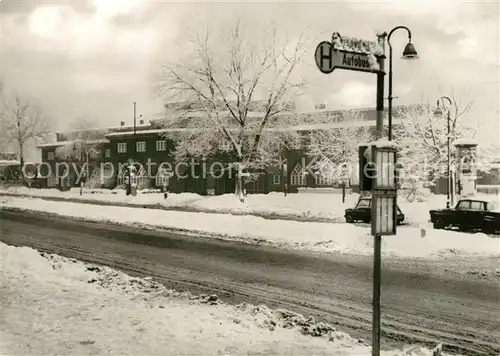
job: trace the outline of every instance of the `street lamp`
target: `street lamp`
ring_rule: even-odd
[[[451,146],[450,139],[450,108],[446,108],[447,114],[447,200],[446,207],[449,208],[453,203],[451,200],[451,186],[452,188],[451,179],[450,153],[450,144]],[[440,106],[440,101],[443,101],[443,108],[445,107],[444,100],[448,101],[451,108],[452,104],[452,101],[448,96],[443,96],[437,100],[437,105],[433,115],[440,117],[443,115],[443,111]]]
[[[414,46],[411,42],[411,31],[407,27],[403,26],[397,26],[390,31],[387,38],[387,42],[389,46],[389,69],[388,106],[388,138],[390,142],[392,139],[392,102],[393,98],[392,93],[392,85],[393,81],[392,78],[393,73],[392,66],[392,47],[390,41],[391,36],[396,30],[401,29],[405,29],[408,33],[408,37],[409,41],[405,47],[402,54],[402,59],[417,59],[418,55],[416,50]]]

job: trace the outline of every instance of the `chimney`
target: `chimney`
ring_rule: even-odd
[[[120,124],[120,126],[125,126],[125,122],[123,121],[121,121]]]

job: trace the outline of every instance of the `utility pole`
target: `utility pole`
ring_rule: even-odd
[[[447,115],[447,207],[449,210],[450,206],[450,202],[452,206],[454,203],[452,194],[451,189],[452,185],[451,180],[451,169],[450,160],[451,156],[450,149],[451,142],[450,141],[450,111],[448,108]]]
[[[136,103],[134,100],[133,105],[133,111],[134,109],[133,116],[134,114],[133,121],[133,143],[134,147],[131,147],[131,151],[133,148],[135,151],[136,147],[136,120]],[[131,165],[129,162],[127,165],[127,169],[128,181],[126,195],[128,195],[132,193],[131,171]],[[130,158],[128,161],[130,162]]]
[[[374,250],[373,273],[372,317],[372,356],[380,356],[380,319],[381,279],[381,242],[382,236],[379,234],[374,234]],[[376,135],[377,139],[382,139],[384,135],[384,100],[385,64],[385,40],[388,33],[384,33],[378,36],[378,45],[382,47],[384,54],[378,57],[379,70],[377,73],[377,89],[376,108],[377,112],[376,123]],[[372,208],[374,203],[372,198]]]
[[[441,116],[443,112],[440,107],[440,101],[443,101],[443,107],[447,112],[447,118],[446,116],[447,122],[447,199],[446,208],[449,209],[451,204],[452,206],[454,203],[454,198],[453,200],[454,192],[452,195],[452,188],[453,186],[451,174],[451,162],[450,164],[451,156],[451,139],[450,135],[451,133],[451,129],[450,125],[451,117],[450,113],[453,102],[448,96],[443,96],[437,100],[436,107],[434,114],[436,116]],[[447,109],[444,103],[445,99],[449,103],[449,107]]]
[[[377,89],[376,108],[377,112],[376,123],[376,131],[377,139],[382,139],[384,131],[383,129],[384,125],[384,98],[385,64],[385,39],[388,33],[384,33],[378,36],[378,43],[382,48],[384,54],[378,58],[379,70],[377,73]]]

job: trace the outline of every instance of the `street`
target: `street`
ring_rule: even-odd
[[[226,302],[260,304],[292,310],[335,325],[353,336],[369,340],[371,333],[372,258],[343,255],[323,255],[229,242],[215,239],[194,238],[170,232],[128,228],[110,224],[84,222],[62,217],[3,209],[0,213],[2,224],[0,240],[8,244],[25,246],[115,268],[135,276],[149,276],[171,288],[197,293],[216,294]],[[466,268],[465,264],[492,266],[499,260],[479,261],[446,259],[446,265],[442,262],[426,262],[393,258],[382,261],[382,347],[386,349],[417,343],[432,347],[442,341],[445,345],[444,350],[454,353],[496,355],[500,352],[500,292],[497,279],[466,278],[454,272],[457,267]]]

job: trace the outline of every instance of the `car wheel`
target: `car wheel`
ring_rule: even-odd
[[[350,216],[346,216],[345,218],[347,223],[353,223],[354,221],[352,217]]]
[[[364,218],[363,223],[370,223],[370,220],[369,219],[365,219]]]

